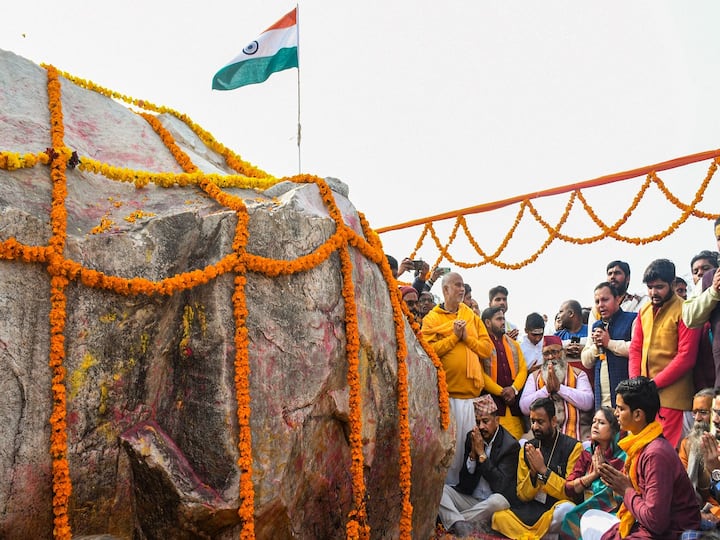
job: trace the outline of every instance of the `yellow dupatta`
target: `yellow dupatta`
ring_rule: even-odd
[[[469,347],[466,345],[464,346],[466,357],[466,374],[467,378],[472,380],[475,388],[482,389],[484,386],[484,377],[483,372],[478,355]],[[433,334],[445,338],[453,332],[453,327],[455,319],[449,319],[433,326],[427,325],[423,328],[423,333],[428,341],[432,341]],[[457,319],[461,319],[466,321],[466,330],[468,337],[477,340],[479,337],[474,322],[475,314],[469,307],[460,302],[457,313]]]
[[[662,427],[659,422],[654,421],[646,425],[643,430],[636,435],[631,433],[619,441],[619,447],[626,452],[627,456],[625,463],[625,469],[635,490],[640,492],[637,475],[637,458],[645,447],[648,444],[663,434]],[[623,501],[616,515],[620,520],[619,530],[621,538],[625,538],[629,533],[636,520],[630,511],[628,510]]]

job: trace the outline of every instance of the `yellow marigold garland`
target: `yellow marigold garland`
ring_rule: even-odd
[[[409,537],[412,529],[412,506],[410,502],[411,467],[406,354],[404,335],[403,309],[378,236],[370,227],[362,213],[358,214],[365,239],[346,224],[330,189],[322,178],[306,175],[277,180],[267,176],[252,179],[232,177],[228,179],[200,173],[155,116],[142,113],[185,172],[180,174],[148,173],[110,167],[77,155],[64,145],[64,130],[59,73],[53,66],[45,66],[48,76],[48,107],[50,111],[52,147],[45,152],[22,154],[4,152],[0,154],[0,168],[11,170],[49,163],[53,189],[50,214],[51,234],[48,246],[26,246],[13,238],[0,242],[0,259],[46,263],[51,276],[50,345],[49,363],[52,371],[51,453],[53,461],[53,492],[54,538],[71,539],[68,511],[68,503],[72,488],[68,462],[66,411],[64,327],[66,318],[65,288],[72,279],[88,287],[104,289],[123,295],[168,295],[203,284],[227,272],[236,272],[233,305],[236,328],[235,343],[236,347],[235,376],[239,433],[240,501],[239,514],[242,523],[241,538],[254,539],[254,490],[252,478],[252,448],[249,418],[250,412],[247,310],[245,299],[246,272],[250,270],[272,275],[304,271],[317,266],[337,250],[341,259],[347,340],[348,380],[351,397],[351,446],[353,481],[353,509],[348,517],[347,534],[349,538],[370,538],[365,503],[364,460],[362,452],[359,359],[360,346],[350,246],[359,250],[365,257],[379,265],[388,285],[392,302],[398,342],[398,387],[400,484],[403,498],[400,528],[402,537]],[[67,217],[65,202],[67,195],[66,171],[68,164],[86,171],[117,177],[141,187],[153,179],[163,178],[159,185],[196,184],[219,203],[234,210],[238,215],[233,251],[215,264],[154,282],[143,278],[120,278],[87,268],[64,257]],[[243,199],[221,191],[223,186],[264,187],[282,180],[315,184],[330,216],[336,224],[336,232],[311,253],[294,261],[277,261],[249,254],[245,250],[248,239],[248,213]],[[437,373],[442,425],[447,428],[449,416],[444,373],[441,368]],[[435,354],[432,362],[440,364]]]
[[[173,115],[188,125],[204,144],[223,157],[232,169],[246,176],[256,178],[273,178],[265,172],[241,159],[229,149],[217,141],[210,133],[203,129],[186,115],[167,107],[161,107],[145,100],[139,100],[101,86],[91,81],[77,77],[65,72],[59,72],[63,77],[81,87],[93,91],[110,98],[119,100],[136,107],[157,113],[165,113]],[[40,65],[47,67],[44,63]]]

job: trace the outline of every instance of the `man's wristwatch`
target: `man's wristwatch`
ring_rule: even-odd
[[[549,471],[544,474],[539,472],[537,474],[537,479],[543,483],[547,483],[549,472]]]
[[[713,469],[711,473],[711,480],[714,482],[720,482],[720,469]]]

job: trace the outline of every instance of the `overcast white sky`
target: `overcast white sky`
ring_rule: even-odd
[[[340,178],[350,186],[350,198],[376,227],[572,183],[719,147],[720,108],[718,104],[720,4],[712,0],[696,1],[517,2],[398,0],[355,3],[309,0],[300,4],[300,65],[303,172]],[[105,2],[30,0],[4,4],[0,46],[35,61],[47,63],[121,92],[183,111],[247,160],[277,176],[297,174],[297,69],[275,74],[267,82],[228,92],[211,91],[211,76],[263,30],[295,5],[287,2],[158,0],[124,6]],[[501,282],[511,290],[509,318],[521,326],[527,313],[536,310],[552,316],[563,299],[576,298],[588,306],[594,285],[604,279],[605,264],[616,257],[630,261],[633,271],[632,290],[642,290],[641,277],[646,264],[658,256],[673,259],[680,275],[688,273],[690,257],[701,249],[714,249],[711,223],[693,219],[667,241],[639,248],[607,241],[584,248],[555,243],[532,267],[506,273],[489,268],[462,272],[482,303],[485,290]],[[634,236],[656,233],[680,214],[657,197],[649,199],[622,231]],[[585,193],[602,218],[611,221],[623,213],[642,180]],[[491,252],[514,218],[515,208],[471,220],[474,235]],[[701,182],[709,163],[660,176],[688,203]],[[504,260],[513,262],[529,256],[540,241],[535,227],[521,227]],[[386,251],[400,258],[410,252],[421,230],[382,235]],[[720,208],[720,175],[699,208],[714,213]],[[572,217],[565,231],[579,235],[596,233],[586,219]],[[553,221],[567,199],[562,197],[538,203]],[[419,255],[433,261],[437,252],[426,244]],[[463,248],[457,255],[469,262],[476,259]]]

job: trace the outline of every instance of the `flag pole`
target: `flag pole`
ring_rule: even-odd
[[[300,22],[299,1],[296,5],[296,15],[298,50],[298,60],[297,83],[297,136],[298,158],[298,174],[302,174],[301,163],[301,115],[300,82]]]

